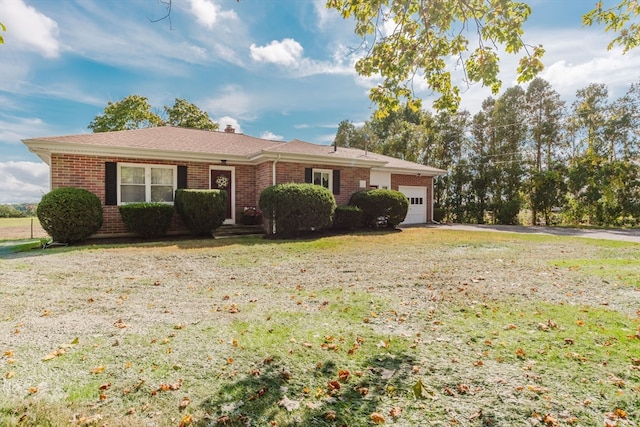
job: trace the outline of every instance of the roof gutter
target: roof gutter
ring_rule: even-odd
[[[209,162],[216,162],[225,159],[229,162],[241,164],[254,164],[243,155],[223,154],[216,154],[212,155],[208,153],[181,151],[177,150],[173,151],[144,148],[118,147],[111,147],[70,144],[59,143],[53,144],[36,140],[23,140],[23,142],[28,148],[32,152],[39,156],[45,163],[50,164],[50,159],[52,154],[66,154],[105,157],[124,157],[134,159],[150,159],[180,161]]]

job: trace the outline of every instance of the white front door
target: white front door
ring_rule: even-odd
[[[402,224],[422,224],[426,223],[427,205],[427,191],[426,187],[408,186],[399,186],[399,191],[405,195],[409,200],[409,206],[407,215]]]

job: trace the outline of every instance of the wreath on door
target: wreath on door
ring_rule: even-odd
[[[229,179],[225,176],[223,175],[221,175],[217,177],[215,181],[219,189],[220,188],[224,188],[228,187],[229,183]]]

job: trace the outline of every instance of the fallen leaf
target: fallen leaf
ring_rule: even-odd
[[[434,391],[427,389],[425,385],[423,384],[421,380],[418,380],[415,384],[412,389],[413,389],[414,396],[419,399],[431,398],[433,400],[437,400],[437,396]]]
[[[377,412],[375,412],[370,415],[370,419],[376,424],[383,424],[385,423],[385,419],[383,415]]]
[[[389,415],[395,418],[399,417],[400,416],[402,412],[402,408],[396,407],[394,407],[390,410]]]
[[[185,396],[186,397],[183,397],[179,404],[179,410],[183,410],[190,404],[190,400],[189,397]]]
[[[189,414],[185,414],[181,420],[179,424],[179,427],[186,427],[192,424],[194,421],[193,417]]]
[[[329,390],[335,391],[340,390],[341,386],[339,382],[335,380],[331,380],[333,381],[329,381],[328,386]]]
[[[294,410],[299,409],[300,405],[300,401],[291,400],[285,395],[278,403],[279,406],[283,407],[288,411],[290,412]]]
[[[549,414],[548,414],[543,417],[543,421],[546,426],[555,427],[559,426],[558,425],[558,420],[554,417]]]
[[[462,394],[466,394],[470,391],[470,387],[468,385],[464,384],[458,384],[457,387],[459,393]]]
[[[101,366],[94,367],[90,372],[94,374],[98,374],[104,372],[105,370],[105,366],[99,365]]]
[[[338,372],[338,374],[339,380],[342,382],[347,382],[350,376],[351,375],[349,371],[345,369],[343,369]]]
[[[328,410],[330,411],[325,412],[324,416],[325,420],[330,421],[331,421],[335,420],[337,416],[336,411],[332,410]]]
[[[620,418],[625,418],[627,417],[627,413],[625,410],[618,408],[616,408],[616,409],[614,412],[615,415]]]
[[[391,379],[393,375],[394,375],[396,371],[394,370],[389,370],[382,368],[381,367],[380,372],[381,378],[387,380],[387,379]]]
[[[479,410],[470,416],[469,419],[470,421],[474,420],[478,418],[481,418],[483,415],[482,409],[479,409]]]

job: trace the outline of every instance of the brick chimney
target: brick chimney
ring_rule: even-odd
[[[225,133],[235,133],[235,129],[229,124],[227,124],[224,130]]]

